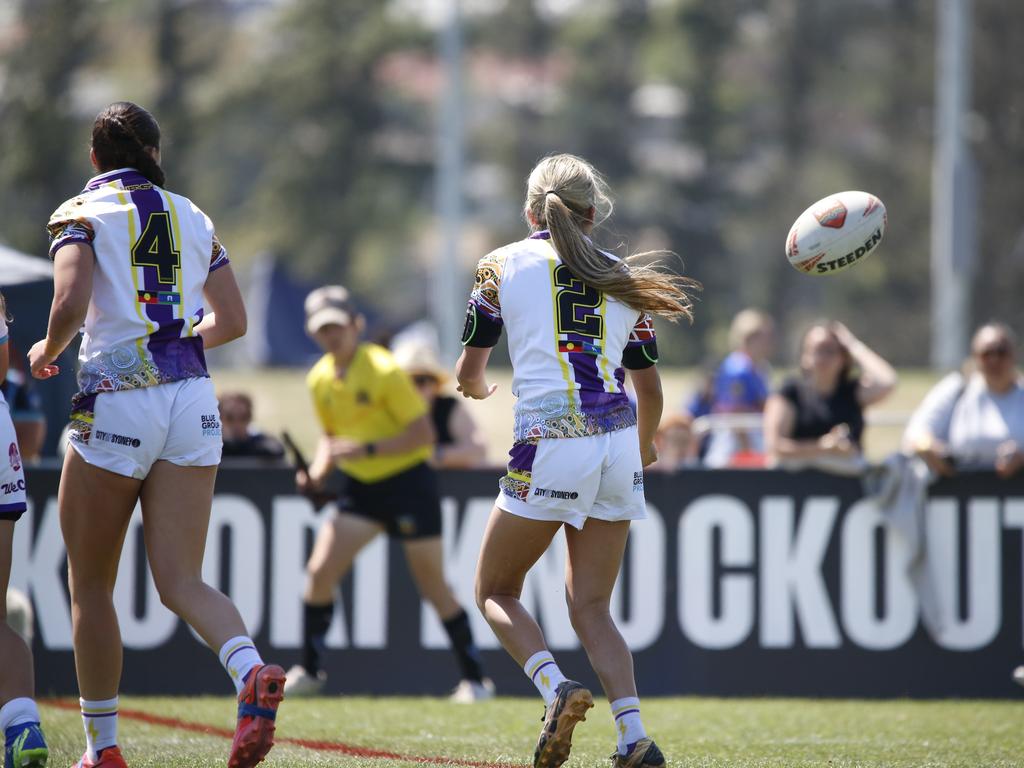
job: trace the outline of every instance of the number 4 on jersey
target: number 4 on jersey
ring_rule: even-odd
[[[146,225],[131,252],[133,266],[156,267],[159,284],[172,285],[177,284],[177,272],[181,265],[180,251],[176,249],[172,235],[169,213],[165,211],[150,212]]]

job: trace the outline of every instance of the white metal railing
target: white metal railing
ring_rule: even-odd
[[[761,430],[763,423],[763,415],[759,413],[720,413],[701,416],[695,419],[691,428],[694,434],[700,436],[707,434],[716,429]],[[911,413],[903,411],[867,411],[865,415],[866,424],[871,426],[894,427],[903,427],[909,420]]]

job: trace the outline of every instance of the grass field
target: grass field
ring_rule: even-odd
[[[838,701],[834,700],[651,698],[643,701],[644,722],[665,753],[670,766],[716,767],[874,766],[943,768],[947,766],[1024,766],[1024,702],[964,701]],[[391,768],[428,764],[478,767],[529,765],[543,710],[539,699],[502,698],[470,707],[427,698],[344,698],[285,701],[278,720],[279,742],[264,765],[293,768],[299,766],[349,766]],[[234,702],[226,698],[121,698],[120,742],[131,768],[202,768],[226,765]],[[43,714],[51,749],[50,766],[70,766],[80,756],[84,741],[76,702],[65,700],[44,705]],[[568,767],[605,765],[615,743],[607,702],[599,701],[587,721],[578,726]],[[152,717],[183,721],[172,726],[142,720]]]
[[[254,398],[257,423],[264,429],[278,435],[282,429],[288,429],[300,445],[311,451],[317,436],[317,426],[304,381],[304,371],[296,369],[270,369],[254,370],[218,369],[211,372],[218,391],[241,389],[249,392]],[[905,419],[939,377],[930,371],[902,370],[897,390],[875,409],[873,415],[881,419],[884,424],[869,426],[865,439],[867,456],[877,461],[897,449]],[[491,380],[499,384],[497,392],[486,401],[467,401],[467,407],[481,426],[487,444],[489,460],[495,464],[504,463],[511,441],[514,397],[511,392],[510,370],[497,368],[490,372]],[[666,368],[661,371],[665,395],[665,411],[678,410],[696,387],[697,372],[691,369]]]

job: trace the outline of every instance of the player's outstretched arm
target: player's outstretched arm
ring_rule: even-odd
[[[245,335],[247,328],[247,316],[243,298],[230,264],[227,264],[210,273],[204,286],[204,296],[211,310],[196,327],[196,332],[202,337],[204,348],[209,349],[222,345]]]
[[[51,306],[46,338],[33,345],[29,352],[30,371],[34,378],[46,379],[59,373],[59,367],[52,363],[64,350],[78,332],[85,319],[92,293],[95,264],[95,255],[92,247],[84,243],[72,242],[58,249],[54,255],[54,296]]]

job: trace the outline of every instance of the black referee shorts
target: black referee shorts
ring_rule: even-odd
[[[395,475],[369,484],[344,474],[344,485],[338,501],[338,510],[366,518],[383,525],[389,535],[399,539],[408,540],[439,536],[441,532],[441,512],[439,490],[436,472],[425,462]]]

